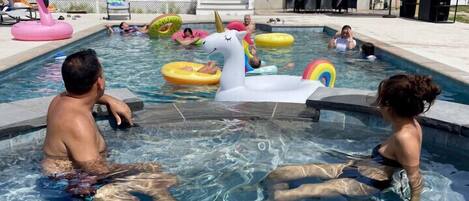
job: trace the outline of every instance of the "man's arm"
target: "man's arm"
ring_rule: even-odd
[[[97,103],[107,105],[110,110],[112,114],[116,119],[118,125],[119,125],[123,122],[122,121],[121,117],[131,125],[133,125],[132,116],[131,111],[127,104],[120,100],[108,95],[103,95],[98,101]]]
[[[142,33],[146,33],[144,34],[148,33],[148,25],[145,24],[145,26],[144,24],[142,28],[139,28],[139,31]]]
[[[111,25],[105,25],[106,29],[107,27],[108,33],[113,33],[114,31]]]
[[[71,121],[70,124],[66,125],[68,132],[69,137],[65,139],[65,144],[74,162],[84,171],[91,174],[96,175],[102,175],[110,172],[109,166],[107,164],[106,159],[101,157],[99,151],[99,147],[96,127],[92,117],[87,117],[83,115],[77,115],[72,123]]]
[[[398,161],[402,165],[406,172],[408,177],[411,190],[411,201],[420,201],[420,195],[423,189],[423,180],[421,176],[419,167],[420,161],[420,153],[419,144],[415,138],[409,134],[405,134],[398,137],[396,143],[397,144],[396,155]]]

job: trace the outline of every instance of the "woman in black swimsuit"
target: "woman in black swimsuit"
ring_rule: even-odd
[[[342,164],[313,164],[279,167],[268,175],[268,180],[273,183],[274,199],[278,201],[293,200],[315,197],[328,197],[341,195],[354,196],[366,196],[377,192],[390,186],[393,173],[397,170],[404,169],[408,175],[412,201],[420,201],[420,193],[423,187],[423,182],[419,171],[422,136],[422,130],[415,117],[429,109],[435,99],[441,92],[438,86],[428,76],[410,75],[395,75],[381,82],[378,89],[378,95],[376,103],[384,119],[392,123],[393,133],[387,140],[373,148],[371,158],[350,161]],[[321,183],[313,184],[304,184],[291,190],[286,182],[308,177],[315,177],[327,180]]]

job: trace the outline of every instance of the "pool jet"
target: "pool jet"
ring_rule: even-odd
[[[220,82],[220,87],[217,91],[215,101],[268,102],[280,102],[305,103],[308,97],[319,87],[325,87],[322,83],[316,80],[310,80],[310,77],[306,77],[281,75],[270,75],[245,77],[244,56],[244,51],[241,42],[246,34],[245,30],[240,32],[233,30],[224,30],[220,15],[215,10],[215,24],[217,33],[213,33],[204,39],[203,48],[207,53],[221,53],[224,57],[224,65]],[[312,71],[308,67],[306,70]],[[312,73],[304,73],[309,75]]]

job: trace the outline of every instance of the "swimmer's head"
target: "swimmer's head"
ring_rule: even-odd
[[[192,37],[193,36],[193,32],[191,28],[185,28],[183,32],[184,33],[184,37]]]
[[[63,63],[61,68],[62,76],[66,91],[71,94],[78,95],[82,95],[88,93],[93,90],[96,90],[97,94],[96,95],[100,98],[104,93],[104,89],[105,85],[104,80],[103,70],[95,51],[90,49],[80,51],[68,56]]]
[[[249,15],[244,15],[244,23],[245,25],[249,25],[251,22],[251,16]]]
[[[375,102],[379,108],[385,119],[390,119],[394,117],[413,118],[422,113],[428,111],[436,98],[441,92],[439,86],[435,84],[429,76],[417,75],[398,74],[384,80],[379,84],[378,91],[378,96]]]
[[[252,68],[260,68],[260,67],[262,63],[262,61],[258,58],[254,57],[254,58],[249,60],[249,63]]]
[[[352,30],[351,26],[347,25],[344,25],[342,28],[341,33],[341,37],[346,38],[350,37],[350,34]]]
[[[365,57],[372,55],[376,54],[375,53],[375,48],[373,44],[367,42],[362,44],[361,49]]]
[[[125,22],[121,22],[119,26],[120,29],[124,30],[128,30],[129,29],[129,25]]]

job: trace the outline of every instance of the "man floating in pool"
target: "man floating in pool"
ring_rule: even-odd
[[[76,196],[87,196],[95,194],[95,200],[133,200],[133,196],[128,192],[141,192],[159,200],[173,200],[166,188],[176,184],[176,177],[160,172],[158,164],[152,163],[122,165],[124,164],[111,164],[106,161],[106,144],[96,125],[92,113],[92,109],[95,104],[105,104],[116,119],[118,126],[125,121],[132,125],[131,112],[128,106],[123,102],[113,97],[104,94],[105,82],[103,69],[94,50],[89,49],[75,53],[67,57],[62,66],[62,75],[66,91],[56,96],[50,103],[47,116],[47,131],[43,148],[44,156],[42,167],[44,174],[52,178],[69,180],[68,191]],[[110,177],[118,177],[119,182],[106,184],[96,191],[94,184],[103,185],[102,179],[112,180]]]
[[[328,47],[331,48],[335,48],[341,51],[344,51],[348,49],[352,49],[356,47],[356,42],[354,38],[353,39],[353,34],[352,29],[349,25],[345,25],[344,27],[343,25],[341,32],[336,33],[330,41],[329,40]]]
[[[114,28],[110,25],[105,25],[108,31],[108,33],[119,33],[124,34],[135,33],[139,32],[140,33],[144,33],[144,34],[148,33],[148,25],[144,25],[140,28],[136,26],[131,26],[127,23],[125,22],[121,22],[118,27],[119,28]]]

